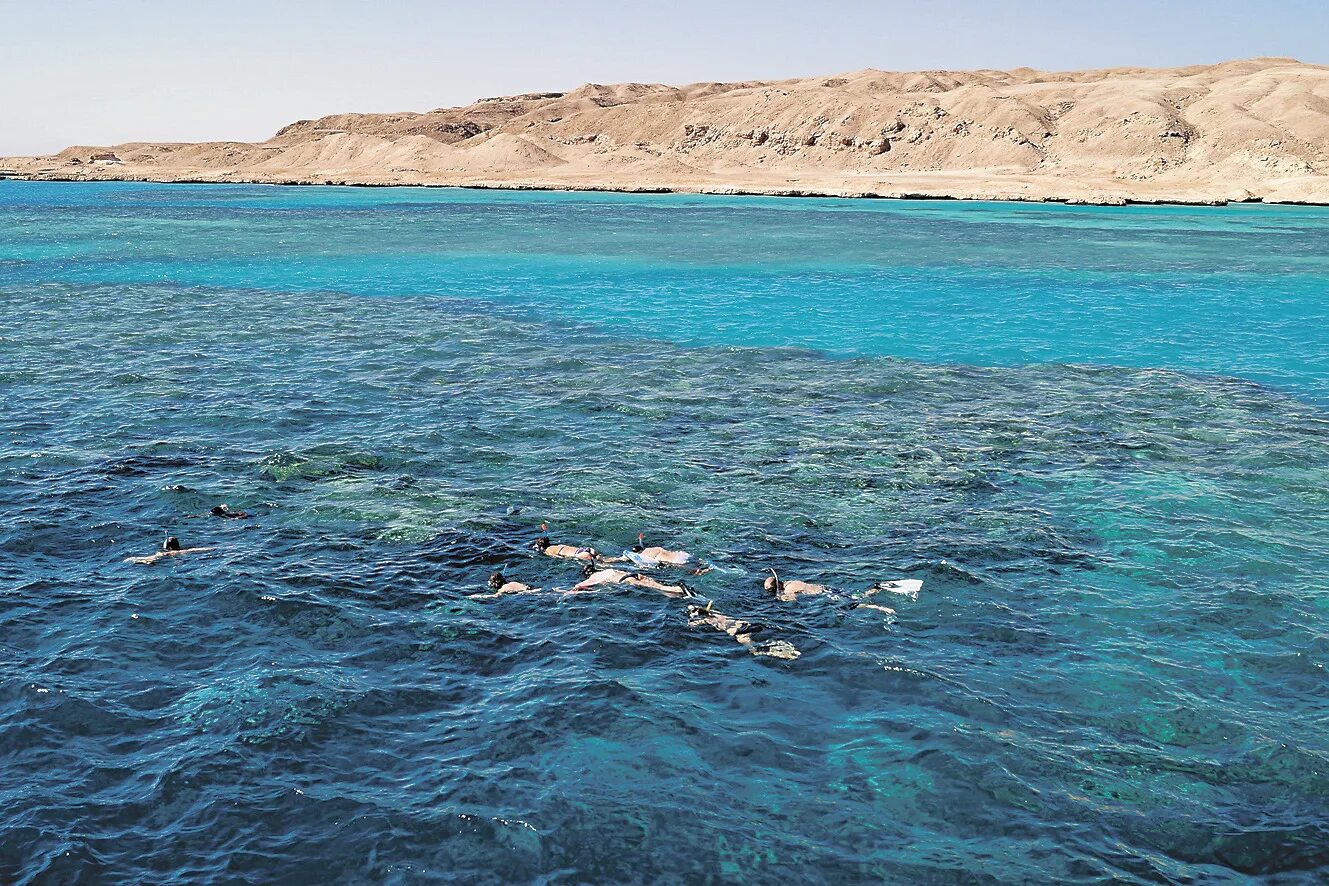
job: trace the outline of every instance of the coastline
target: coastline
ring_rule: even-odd
[[[1249,194],[1239,195],[1198,194],[1189,196],[1170,191],[1148,194],[1123,190],[1091,189],[1078,183],[1059,188],[1055,177],[1037,177],[1039,188],[1030,187],[1032,176],[1018,182],[1023,188],[1004,187],[991,180],[977,180],[968,188],[927,187],[924,181],[914,181],[914,187],[880,186],[864,188],[795,182],[785,187],[740,180],[720,183],[650,181],[641,183],[523,178],[485,179],[466,176],[411,178],[337,174],[313,176],[254,176],[237,171],[217,172],[199,170],[181,174],[153,175],[139,172],[71,173],[50,169],[0,168],[0,179],[67,183],[132,182],[158,184],[229,184],[307,187],[417,188],[642,194],[683,194],[705,196],[744,196],[881,200],[946,200],[975,202],[1047,203],[1074,206],[1166,206],[1217,207],[1246,204],[1317,207],[1329,206],[1329,196],[1322,200]],[[954,173],[937,173],[934,178],[941,180],[962,178]],[[921,180],[929,175],[924,173],[914,176]]]

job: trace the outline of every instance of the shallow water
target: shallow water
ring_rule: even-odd
[[[16,882],[503,882],[772,881],[1029,882],[1315,880],[1329,871],[1329,605],[1323,576],[1329,569],[1329,212],[1286,208],[1179,209],[204,186],[0,184],[0,742],[0,880]],[[470,600],[496,565],[533,584],[567,587],[577,574],[526,549],[542,521],[558,539],[616,550],[643,533],[701,554],[718,568],[687,581],[722,612],[754,618],[804,653],[793,663],[755,658],[721,633],[688,627],[681,604],[646,591]],[[882,578],[922,578],[919,600],[895,599],[896,618],[853,607],[848,595]],[[759,588],[764,569],[829,582],[840,596],[780,606]],[[119,561],[152,549],[165,531],[218,551],[145,569]],[[190,518],[220,500],[256,513],[252,521]]]

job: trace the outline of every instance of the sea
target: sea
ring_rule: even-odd
[[[1329,209],[1291,206],[1123,206],[422,189],[0,181],[0,882],[11,884],[672,883],[1317,883],[1329,873]],[[532,550],[539,536],[617,556],[636,542],[687,551],[708,568],[651,571],[691,600],[621,583],[570,595],[579,567]],[[690,604],[759,626],[747,644],[689,615]],[[830,590],[782,603],[762,587],[771,571]],[[493,571],[542,591],[483,597]],[[138,565],[170,535],[201,551]],[[869,589],[906,578],[923,582],[918,596]],[[799,650],[794,660],[759,654],[773,641]],[[247,519],[212,516],[222,502]]]

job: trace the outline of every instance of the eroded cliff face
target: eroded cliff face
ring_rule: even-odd
[[[1282,59],[1257,59],[1177,69],[1124,69],[1055,73],[1034,70],[896,73],[871,70],[838,76],[773,82],[704,83],[681,87],[647,84],[587,85],[567,93],[537,93],[479,100],[471,105],[419,113],[345,114],[292,123],[263,143],[127,144],[110,148],[72,147],[53,157],[8,161],[14,172],[32,177],[391,184],[484,184],[497,186],[949,196],[1042,199],[1216,201],[1242,199],[1329,202],[1329,68]]]

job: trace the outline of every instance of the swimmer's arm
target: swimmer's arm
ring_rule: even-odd
[[[503,596],[538,593],[542,590],[538,588],[528,588],[523,590],[501,591],[486,592],[468,595],[468,599],[481,600],[497,599]]]
[[[151,565],[166,557],[175,556],[190,553],[198,553],[216,550],[215,546],[208,547],[199,547],[170,551],[160,551],[150,555],[126,558],[123,562],[143,565]]]
[[[132,563],[142,565],[152,565],[167,555],[162,552],[158,552],[151,555],[130,557],[126,558],[123,562],[128,563]]]

